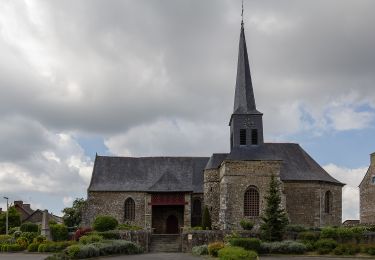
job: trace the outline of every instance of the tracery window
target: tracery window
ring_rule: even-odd
[[[124,220],[127,221],[131,221],[135,220],[135,203],[133,199],[131,198],[127,198],[124,205]]]
[[[331,210],[332,204],[331,206],[332,199],[332,195],[330,191],[326,191],[325,196],[324,212],[326,213],[330,213],[331,211]]]
[[[259,193],[256,187],[254,186],[250,186],[246,191],[244,195],[244,214],[245,216],[254,217],[259,216]]]

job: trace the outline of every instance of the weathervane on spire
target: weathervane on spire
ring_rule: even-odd
[[[243,0],[242,1],[242,6],[241,19],[241,25],[243,25],[243,14],[244,10],[243,5]]]

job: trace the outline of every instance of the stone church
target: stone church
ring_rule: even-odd
[[[233,114],[229,118],[230,136],[230,151],[226,153],[215,153],[210,157],[130,157],[96,156],[91,181],[88,189],[87,204],[84,214],[84,224],[89,226],[97,215],[112,215],[121,223],[126,223],[152,229],[156,233],[179,233],[181,228],[200,225],[204,207],[208,207],[214,229],[235,229],[240,227],[239,222],[246,218],[258,223],[265,208],[265,200],[271,176],[274,175],[280,182],[283,205],[287,211],[290,223],[311,226],[340,225],[342,212],[342,188],[344,184],[333,178],[296,143],[264,143],[262,113],[257,110],[255,102],[243,24],[241,24]]]
[[[375,195],[375,153],[370,154],[370,165],[364,177],[359,186],[360,192],[360,224],[375,224],[375,199],[374,201]]]

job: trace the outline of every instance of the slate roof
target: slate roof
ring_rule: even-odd
[[[224,160],[269,160],[282,161],[282,165],[280,175],[281,181],[320,181],[332,183],[339,185],[345,185],[331,176],[310,156],[298,144],[290,143],[264,143],[263,145],[234,149],[228,154],[213,154],[208,163],[205,169],[218,168]]]
[[[124,157],[96,156],[91,182],[88,189],[90,191],[134,191],[157,192],[182,192],[191,191],[197,193],[203,193],[203,171],[210,157],[142,157],[138,158],[134,157]]]

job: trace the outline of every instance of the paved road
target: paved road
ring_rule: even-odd
[[[48,255],[49,254],[41,254],[35,253],[37,254],[21,253],[0,253],[0,260],[41,260],[45,259]]]

